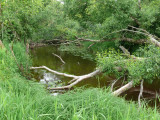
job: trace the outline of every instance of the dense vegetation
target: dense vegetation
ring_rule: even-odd
[[[137,104],[131,102],[129,103],[120,98],[115,97],[106,90],[99,89],[77,90],[55,97],[48,94],[42,86],[32,81],[28,81],[29,69],[32,63],[26,51],[26,44],[33,42],[39,42],[56,39],[68,41],[61,45],[61,50],[66,50],[93,60],[97,60],[97,67],[107,74],[115,74],[117,78],[127,74],[129,81],[133,80],[135,84],[139,84],[143,80],[146,82],[151,83],[155,78],[159,78],[160,72],[160,55],[159,44],[151,41],[154,40],[159,41],[160,33],[160,1],[158,0],[107,0],[64,0],[60,2],[56,0],[1,0],[0,5],[0,42],[2,41],[5,47],[1,49],[1,43],[0,47],[0,119],[16,120],[27,119],[71,119],[75,120],[82,119],[108,119],[114,120],[147,119],[159,119],[159,114],[156,109],[152,110],[144,107],[138,109]],[[129,50],[130,54],[123,53],[119,50],[119,46],[123,46]],[[114,69],[116,66],[121,67],[122,71],[120,72]],[[13,51],[15,55],[14,58]]]

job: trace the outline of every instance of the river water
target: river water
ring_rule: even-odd
[[[43,66],[43,65],[48,67],[51,69],[61,72],[68,73],[68,74],[81,75],[87,74],[95,70],[96,66],[96,63],[92,61],[85,59],[79,56],[74,56],[74,55],[67,52],[63,52],[58,50],[58,47],[49,45],[51,46],[48,46],[38,47],[31,50],[31,55],[33,62],[33,66],[37,67],[39,66]],[[41,83],[44,84],[51,85],[49,86],[55,87],[65,85],[72,79],[56,75],[45,70],[40,69],[38,70],[34,70],[33,73],[35,79]],[[112,82],[115,78],[112,76],[108,76],[100,75],[89,79],[87,79],[77,84],[76,87],[82,87],[80,86],[91,87],[108,87]],[[144,85],[144,89],[143,98],[145,99],[149,99],[153,102],[150,103],[154,104],[153,100],[154,101],[157,94],[160,94],[159,92],[160,84],[160,80],[157,80],[152,84],[151,85],[146,83]],[[126,99],[131,100],[137,100],[139,92],[139,86],[137,86],[133,88],[124,93],[123,96],[125,96]],[[62,63],[59,58],[53,55],[52,53],[59,55],[65,62],[65,64]],[[119,86],[123,83],[119,82],[115,85],[115,87]]]

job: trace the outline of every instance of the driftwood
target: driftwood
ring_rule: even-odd
[[[54,56],[58,57],[63,64],[65,64],[65,63],[61,57],[56,54],[52,53]]]

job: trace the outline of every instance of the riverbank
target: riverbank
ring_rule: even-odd
[[[149,120],[158,120],[160,116],[156,109],[147,108],[145,107],[138,110],[138,106],[136,103],[130,102],[125,101],[123,98],[119,98],[111,95],[106,89],[91,89],[85,90],[81,89],[66,93],[62,95],[52,96],[45,90],[44,86],[36,82],[27,80],[26,78],[21,75],[13,57],[8,48],[7,53],[5,49],[0,49],[0,77],[0,120],[22,120],[20,119],[28,120],[30,119],[35,120],[51,120],[49,119],[58,120],[67,120],[65,119],[80,120],[82,119],[87,120],[129,120],[133,120],[137,119],[144,120],[144,119]],[[23,65],[27,64],[28,57],[24,54],[25,48],[22,44],[19,43],[14,45],[14,51],[18,62],[22,62]],[[7,43],[4,47],[9,48]]]

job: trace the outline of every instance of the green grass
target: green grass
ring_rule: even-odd
[[[159,120],[160,116],[156,109],[152,110],[151,108],[142,108],[138,111],[138,105],[132,102],[127,102],[122,98],[117,97],[113,96],[105,89],[100,89],[94,88],[85,90],[83,89],[77,89],[61,95],[56,96],[52,96],[47,92],[43,86],[35,82],[27,80],[19,74],[19,71],[17,67],[13,58],[10,53],[0,49],[0,120]],[[16,50],[15,53],[20,63],[22,59],[21,55],[17,56]]]

